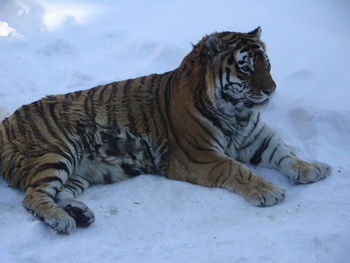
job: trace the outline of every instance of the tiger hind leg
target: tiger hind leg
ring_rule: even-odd
[[[85,178],[78,175],[73,175],[58,191],[56,195],[56,199],[58,206],[67,212],[76,222],[77,226],[86,227],[93,223],[95,219],[93,212],[82,202],[74,199],[78,196],[83,193],[84,190],[88,188],[90,184],[89,180]]]
[[[51,227],[60,233],[70,233],[74,231],[76,227],[76,223],[73,217],[72,217],[65,211],[56,204],[55,199],[58,191],[67,180],[69,172],[67,166],[62,162],[58,163],[47,163],[37,167],[36,168],[37,175],[33,178],[29,187],[27,188],[24,199],[22,203],[25,209],[29,211],[37,218],[38,218]]]

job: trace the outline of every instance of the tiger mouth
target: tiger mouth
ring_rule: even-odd
[[[258,100],[256,99],[247,99],[244,104],[249,108],[260,107],[267,105],[270,99],[268,96],[267,98]]]

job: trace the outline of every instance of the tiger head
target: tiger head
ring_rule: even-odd
[[[206,84],[208,95],[215,107],[228,114],[236,111],[247,110],[247,109],[256,110],[267,104],[275,91],[276,85],[271,76],[270,71],[271,68],[269,60],[266,54],[266,49],[264,43],[260,40],[261,28],[259,27],[248,33],[221,32],[212,34],[203,39],[202,55],[203,51],[207,57]]]

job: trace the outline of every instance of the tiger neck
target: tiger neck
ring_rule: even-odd
[[[193,103],[193,107],[205,118],[210,121],[213,125],[221,130],[223,134],[230,136],[241,133],[249,123],[251,119],[256,117],[256,115],[260,112],[245,108],[242,104],[234,105],[227,101],[217,101],[215,97],[216,86],[208,86],[208,83],[214,83],[214,74],[211,70],[210,62],[202,50],[203,47],[199,43],[184,59],[179,67],[175,70],[176,74],[177,83],[181,86],[179,90],[180,93],[186,90],[186,97],[191,96]]]

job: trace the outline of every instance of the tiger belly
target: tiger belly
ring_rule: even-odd
[[[123,169],[121,165],[121,160],[116,160],[116,163],[112,164],[109,164],[103,161],[86,159],[82,161],[75,171],[74,174],[81,176],[87,179],[90,183],[95,184],[108,184],[117,182],[125,180],[137,175],[138,175],[142,172],[136,168],[132,170],[132,164],[128,164],[129,169]]]
[[[141,174],[150,173],[155,173],[157,169],[155,163],[155,158],[157,153],[153,152],[149,144],[142,137],[135,135],[128,131],[124,130],[121,130],[117,133],[96,132],[95,141],[91,148],[91,152],[88,152],[74,171],[73,174],[79,175],[84,177],[94,184],[105,183],[115,183]]]

